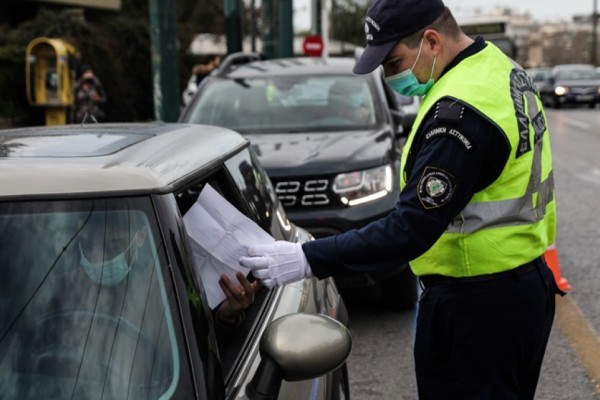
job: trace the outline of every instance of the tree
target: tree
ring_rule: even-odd
[[[369,3],[367,0],[332,0],[330,35],[332,39],[334,39],[363,46],[365,45],[364,20]]]
[[[0,91],[8,95],[0,97],[0,118],[9,119],[12,126],[44,125],[44,109],[29,106],[25,91],[25,50],[29,42],[37,37],[52,37],[66,39],[77,48],[81,55],[80,63],[74,66],[77,74],[79,65],[84,63],[90,65],[101,80],[107,93],[108,100],[105,106],[107,121],[118,122],[154,120],[153,91],[150,49],[148,0],[122,0],[122,7],[118,12],[93,9],[77,9],[62,7],[38,7],[34,18],[11,26],[0,26]],[[180,82],[184,85],[189,77],[189,63],[185,63],[187,46],[196,32],[223,33],[224,26],[221,0],[176,0],[180,64]]]

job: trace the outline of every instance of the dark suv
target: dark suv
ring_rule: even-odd
[[[353,75],[354,58],[298,58],[262,60],[249,54],[234,54],[225,60],[217,71],[202,82],[197,93],[180,118],[181,122],[217,125],[234,129],[249,138],[291,220],[317,237],[335,234],[359,227],[384,216],[394,208],[399,194],[399,159],[403,129],[403,115],[394,94],[385,84],[380,70],[368,75]],[[416,279],[406,264],[391,272],[359,275],[335,279],[340,288],[377,286],[385,304],[397,308],[411,308],[416,302]]]
[[[247,140],[233,131],[217,127],[176,124],[97,125],[0,130],[0,374],[1,399],[304,399],[336,400],[349,397],[345,359],[350,352],[351,338],[345,325],[347,314],[333,280],[307,279],[272,290],[261,288],[239,325],[223,327],[208,304],[206,293],[219,288],[208,284],[203,271],[213,271],[208,248],[203,259],[197,257],[198,246],[191,246],[182,217],[208,185],[274,238],[304,242],[312,237],[289,222]],[[207,216],[195,219],[194,228],[212,231],[212,220]]]

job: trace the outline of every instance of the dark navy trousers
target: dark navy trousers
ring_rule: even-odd
[[[535,266],[522,273],[503,273],[495,279],[469,281],[446,279],[423,279],[424,289],[419,302],[414,353],[419,400],[444,400],[448,399],[467,400],[532,400],[534,396],[555,313],[555,294],[560,292],[549,269],[541,258],[532,262]]]

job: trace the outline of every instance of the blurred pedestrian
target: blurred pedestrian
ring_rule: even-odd
[[[192,73],[186,88],[183,93],[182,98],[184,105],[187,105],[193,96],[196,92],[202,80],[209,75],[218,68],[221,62],[221,55],[212,55],[209,59],[206,64],[196,64],[193,66],[191,71]]]
[[[102,83],[94,73],[90,66],[84,65],[82,69],[80,78],[75,82],[74,91],[74,104],[72,109],[71,118],[71,123],[100,122],[105,121],[105,113],[102,107],[106,102],[106,95]]]

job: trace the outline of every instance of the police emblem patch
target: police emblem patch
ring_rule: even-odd
[[[441,169],[433,167],[426,167],[417,187],[417,193],[422,205],[426,209],[438,208],[446,203],[451,199],[455,189],[456,184],[455,179],[451,174]]]

